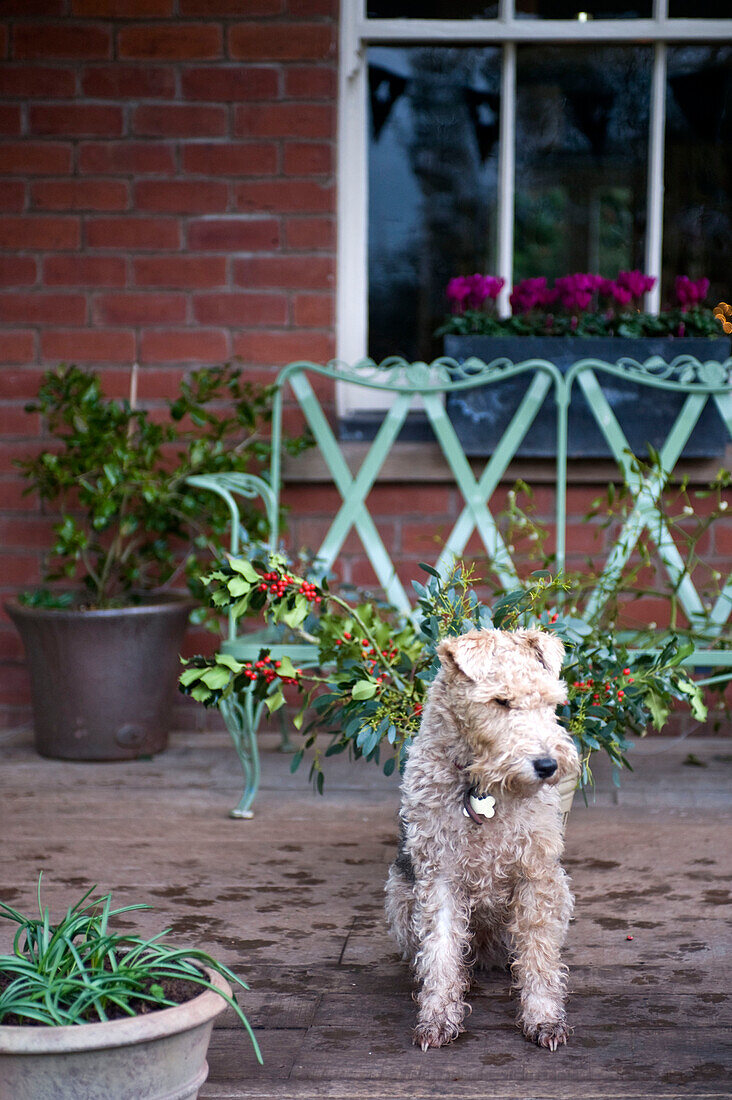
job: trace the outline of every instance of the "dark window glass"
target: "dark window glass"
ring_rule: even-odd
[[[585,19],[619,19],[650,18],[652,14],[652,0],[516,0],[515,9],[517,18],[536,19],[566,19],[570,20]],[[692,0],[682,0],[682,2],[692,2]]]
[[[495,217],[497,181],[500,57],[499,48],[373,47],[368,51],[371,135],[369,161],[369,354],[377,359],[400,353],[411,359],[428,359],[441,352],[441,342],[432,335],[446,312],[445,287],[452,275],[495,271]]]
[[[496,18],[498,14],[498,0],[488,4],[480,0],[430,0],[367,0],[367,17],[374,18],[457,19]]]
[[[618,46],[519,46],[517,61],[516,174],[514,280],[541,275],[552,278],[579,270],[611,276],[623,269],[643,267],[647,173],[647,159],[652,49]]]
[[[666,108],[665,182],[662,297],[665,302],[673,300],[673,286],[676,275],[687,275],[695,279],[707,276],[712,282],[707,302],[729,301],[732,296],[732,46],[690,45],[669,48]]]
[[[669,0],[669,17],[674,18],[705,18],[732,19],[732,0]]]

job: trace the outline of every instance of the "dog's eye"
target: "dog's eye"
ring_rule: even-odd
[[[493,701],[498,705],[505,708],[510,708],[510,704],[509,700],[502,698],[497,698]]]

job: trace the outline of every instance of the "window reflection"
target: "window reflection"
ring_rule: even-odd
[[[515,9],[517,18],[536,19],[567,19],[584,21],[588,19],[619,19],[650,18],[652,14],[652,0],[515,0]]]
[[[728,19],[732,18],[732,3],[728,0],[669,0],[669,17],[674,18],[707,18]]]
[[[488,4],[481,0],[367,0],[367,17],[372,18],[410,18],[433,19],[449,19],[496,18],[498,13],[498,0]]]
[[[514,280],[539,275],[554,277],[578,270],[613,275],[620,269],[643,267],[650,87],[652,56],[650,48],[624,47],[519,47],[517,66],[516,172]]]
[[[427,360],[441,351],[441,343],[432,334],[445,313],[445,285],[456,272],[494,271],[500,69],[500,49],[421,47],[371,47],[368,52],[371,132],[369,163],[369,354],[378,359],[394,353]]]
[[[666,108],[665,196],[664,214],[662,298],[666,301],[671,300],[675,275],[686,274],[693,278],[707,277],[712,281],[708,301],[713,304],[722,299],[729,302],[732,285],[730,274],[732,267],[732,47],[694,45],[669,48]]]

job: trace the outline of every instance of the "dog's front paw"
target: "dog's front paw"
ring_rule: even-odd
[[[524,1027],[524,1033],[527,1039],[546,1049],[555,1052],[559,1045],[566,1045],[568,1037],[568,1029],[566,1023],[561,1021],[541,1023],[532,1028]]]
[[[444,1018],[438,1018],[430,1020],[418,1022],[413,1034],[413,1043],[421,1048],[425,1052],[431,1047],[441,1047],[456,1039],[463,1029],[460,1024]]]

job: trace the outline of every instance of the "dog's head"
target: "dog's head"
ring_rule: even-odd
[[[533,794],[544,782],[551,785],[579,770],[578,756],[570,736],[556,720],[555,707],[566,699],[566,685],[559,677],[564,654],[563,644],[556,636],[536,629],[515,631],[479,630],[443,640],[437,651],[442,667],[440,678],[459,728],[471,751],[470,774],[475,784],[484,790],[497,787],[517,793]]]

